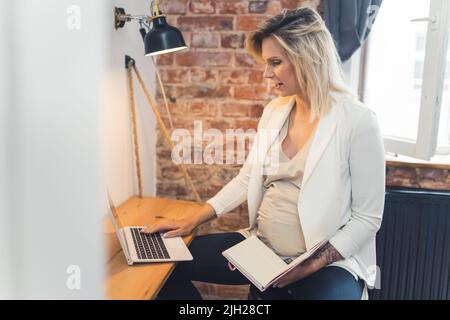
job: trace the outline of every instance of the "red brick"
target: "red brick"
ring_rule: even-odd
[[[236,53],[235,56],[235,67],[254,67],[261,68],[261,63],[260,63],[253,58],[252,56],[246,53]]]
[[[269,1],[249,1],[249,5],[248,7],[249,13],[253,13],[260,14],[265,13],[267,9],[267,2]]]
[[[163,13],[172,15],[175,14],[179,14],[183,15],[186,14],[187,0],[171,0],[169,1],[164,1],[164,2],[160,4],[160,8],[163,12]]]
[[[169,119],[167,115],[168,114],[160,114],[161,118],[163,122],[167,128],[170,128],[170,124]],[[161,108],[159,109],[161,109],[164,107],[161,105],[160,104]],[[165,146],[165,141],[163,141],[163,142]],[[172,119],[173,121],[173,118]]]
[[[247,84],[248,82],[249,74],[249,70],[245,70],[229,69],[227,70],[220,70],[218,74],[218,76],[220,83],[227,84]]]
[[[200,184],[199,184],[197,187],[198,189],[199,194],[203,197],[211,198],[221,190],[223,186],[221,185]]]
[[[179,87],[177,89],[177,97],[180,98],[221,98],[230,97],[231,95],[230,86],[223,86],[215,87],[217,86],[195,85],[189,85],[191,86]]]
[[[171,157],[171,150],[169,150],[166,148],[165,148],[162,147],[157,149],[157,153],[158,163],[159,163],[164,159],[170,159]]]
[[[264,105],[260,104],[254,104],[250,106],[249,113],[249,117],[256,118],[260,118],[262,115],[264,109]]]
[[[232,58],[232,53],[220,52],[200,52],[188,51],[183,53],[176,55],[176,61],[177,65],[182,66],[229,66],[231,62]]]
[[[418,188],[419,186],[415,180],[413,180],[397,178],[391,176],[387,176],[386,179],[386,185],[388,186],[403,187]]]
[[[267,95],[267,89],[266,85],[255,86],[247,85],[245,86],[239,86],[235,87],[234,98],[237,99],[257,100],[261,100],[266,99]]]
[[[216,70],[204,69],[191,69],[190,72],[191,83],[214,83],[218,80],[216,78],[217,76],[217,72]]]
[[[164,88],[166,96],[169,101],[168,102],[172,103],[176,101],[176,97],[175,88],[173,85],[170,85],[164,84]],[[162,93],[160,89],[159,84],[156,88],[156,100],[163,99]]]
[[[268,19],[264,16],[237,16],[236,19],[236,30],[251,31],[258,29],[259,25]]]
[[[221,37],[221,44],[222,48],[233,49],[245,48],[245,35],[243,34],[222,34]]]
[[[185,115],[188,111],[188,107],[187,103],[181,100],[179,100],[175,103],[168,103],[169,109],[172,115],[174,116]],[[158,99],[157,102],[158,107],[159,105],[159,110],[162,116],[166,117],[167,113],[164,100],[162,99]]]
[[[396,167],[392,168],[388,168],[388,173],[390,176],[398,178],[415,179],[417,178],[417,173],[415,168],[401,167]]]
[[[190,12],[197,14],[211,14],[215,13],[215,5],[214,1],[208,0],[197,0],[193,1],[190,1],[189,8]]]
[[[158,66],[166,66],[173,65],[174,59],[174,55],[170,54],[163,54],[157,56],[156,62]]]
[[[158,174],[161,174],[162,168],[172,167],[174,166],[173,162],[170,158],[170,154],[168,159],[162,159],[160,160],[157,168],[158,172]]]
[[[319,8],[323,1],[321,0],[302,0],[299,6],[300,7],[310,7],[317,10]]]
[[[295,0],[280,0],[280,5],[281,3],[282,8],[293,9],[301,6],[299,3],[303,1]]]
[[[210,165],[206,165],[202,164],[203,165],[194,165],[190,166],[189,171],[190,174],[194,177],[195,177],[196,182],[202,182],[202,183],[210,181],[211,177],[215,170],[214,166]]]
[[[419,178],[422,179],[427,179],[437,181],[444,181],[449,175],[449,174],[448,170],[440,169],[433,169],[423,168],[419,170]]]
[[[429,189],[436,190],[450,190],[450,184],[445,182],[441,182],[430,180],[423,180],[418,182],[419,188]]]
[[[322,0],[280,0],[280,1],[282,8],[290,9],[294,9],[300,7],[310,7],[316,9],[321,1]]]
[[[158,182],[157,185],[157,195],[173,196],[177,197],[180,196],[184,196],[188,195],[191,191],[187,189],[185,181],[181,179],[179,182],[170,182],[170,180],[166,180],[164,183]]]
[[[249,129],[256,129],[258,124],[259,120],[251,119],[243,119],[245,120],[240,119],[236,119],[234,129],[242,129],[245,131]]]
[[[173,26],[177,25],[178,17],[177,15],[169,15],[165,17],[167,22],[169,25]],[[182,34],[185,35],[185,33]]]
[[[208,103],[209,113],[207,116],[215,118],[217,118],[219,114],[220,107],[216,101],[217,100],[212,101],[210,100],[206,103]]]
[[[277,15],[277,14],[281,13],[282,9],[282,6],[280,2],[278,1],[269,1],[266,13],[267,14],[271,16]]]
[[[189,109],[189,113],[192,117],[192,115],[205,117],[210,116],[216,116],[212,114],[211,114],[209,109],[209,104],[204,102],[192,102],[190,105]]]
[[[188,81],[188,70],[172,69],[163,69],[159,71],[161,72],[160,73],[163,84],[168,83],[184,83]]]
[[[225,167],[221,166],[217,166],[216,174],[215,174],[214,178],[216,178],[220,181],[225,184],[232,180],[239,172],[241,168],[241,165],[232,165]]]
[[[263,83],[264,79],[263,80],[263,75],[264,71],[262,70],[250,70],[249,78],[248,83],[251,84],[259,84]]]
[[[240,14],[244,14],[248,13],[248,0],[217,0],[216,3],[217,12],[220,14],[234,14],[232,15]]]
[[[223,132],[225,135],[226,129],[232,129],[232,127],[229,122],[228,122],[224,120],[207,120],[205,121],[204,130],[207,130],[211,128],[221,130],[219,131]]]
[[[184,31],[226,31],[233,30],[233,17],[225,17],[221,16],[207,17],[197,16],[199,17],[178,17],[178,26]]]
[[[221,107],[222,111],[222,115],[226,117],[247,117],[249,114],[249,105],[236,103],[226,103],[228,104],[223,104]]]
[[[190,117],[186,118],[187,117],[174,117],[173,120],[175,130],[176,128],[181,129],[185,129],[189,131],[189,132],[193,132],[194,128],[194,119]]]
[[[164,178],[172,180],[175,180],[183,178],[183,174],[178,166],[173,165],[173,166],[161,168],[161,176]]]
[[[219,46],[219,36],[218,34],[208,33],[195,33],[193,34],[192,35],[191,46],[195,48],[218,48]]]
[[[178,52],[175,52],[174,55],[176,55],[184,51],[189,51],[191,46],[192,46],[192,32],[183,31],[182,34],[186,44],[189,47],[186,49],[182,50]]]

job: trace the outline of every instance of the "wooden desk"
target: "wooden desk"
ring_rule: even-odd
[[[132,266],[128,266],[109,217],[105,220],[108,255],[106,289],[106,295],[107,299],[153,299],[157,294],[175,265],[175,263],[164,263],[136,264]],[[147,224],[151,224],[160,217],[174,218],[187,216],[193,213],[201,207],[201,204],[187,201],[165,199],[153,197],[148,197],[140,199],[137,197],[132,197],[117,208],[120,219],[124,226],[142,226]],[[182,238],[187,245],[192,240],[193,235]]]

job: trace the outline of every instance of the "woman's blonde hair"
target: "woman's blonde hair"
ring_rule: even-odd
[[[262,42],[265,38],[274,37],[284,49],[290,61],[294,67],[299,84],[311,108],[311,121],[327,113],[338,96],[343,94],[353,96],[343,79],[339,55],[332,37],[320,15],[313,9],[305,7],[289,10],[284,10],[279,14],[271,18],[261,25],[258,30],[251,32],[246,39],[246,50],[259,61],[264,62],[262,58]]]

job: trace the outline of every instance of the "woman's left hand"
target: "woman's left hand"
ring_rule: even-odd
[[[326,266],[326,262],[322,259],[318,257],[313,256],[303,262],[294,268],[277,281],[274,285],[274,287],[281,288],[293,283],[306,277],[314,273],[322,268]]]

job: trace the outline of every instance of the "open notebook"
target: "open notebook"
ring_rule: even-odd
[[[264,291],[276,282],[282,276],[307,259],[319,249],[326,241],[321,242],[317,244],[310,250],[301,255],[288,264],[263,243],[257,236],[251,236],[245,240],[222,252],[223,256],[254,284],[259,290]]]

